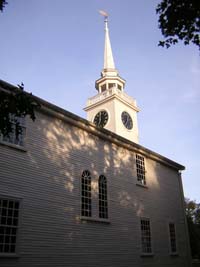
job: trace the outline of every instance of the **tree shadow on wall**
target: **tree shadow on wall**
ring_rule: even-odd
[[[56,118],[51,118],[45,114],[39,114],[34,124],[29,121],[27,132],[27,147],[28,151],[27,166],[34,179],[29,184],[32,190],[38,194],[28,195],[27,204],[32,202],[32,209],[35,215],[33,219],[30,215],[37,238],[31,242],[36,248],[39,242],[40,246],[36,250],[36,254],[43,258],[51,258],[52,267],[60,257],[58,261],[66,261],[70,264],[75,263],[79,266],[108,266],[107,264],[112,258],[112,266],[130,266],[130,262],[137,263],[143,259],[137,257],[141,252],[140,242],[140,217],[153,217],[159,221],[159,216],[155,215],[155,206],[161,214],[168,212],[168,205],[164,210],[166,192],[162,189],[161,181],[160,172],[160,165],[155,163],[151,167],[151,174],[149,174],[148,189],[136,185],[137,181],[135,162],[135,153],[104,138]],[[93,221],[86,220],[81,218],[81,175],[84,170],[89,170],[92,178],[92,215]],[[108,186],[108,205],[109,223],[98,221],[98,178],[102,174],[107,178]],[[41,217],[43,223],[38,224],[38,213]],[[162,209],[156,204],[158,200],[163,204]],[[88,123],[88,128],[95,128]]]

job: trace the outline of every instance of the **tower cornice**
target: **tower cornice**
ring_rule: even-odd
[[[122,92],[118,89],[113,87],[113,88],[110,89],[95,96],[88,99],[86,107],[84,110],[87,111],[95,107],[96,106],[101,105],[104,103],[114,99],[115,98],[127,106],[128,106],[133,109],[137,112],[139,112],[139,108],[137,106],[136,100],[126,94],[127,93]]]

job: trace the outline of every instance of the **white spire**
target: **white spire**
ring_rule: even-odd
[[[105,38],[104,55],[104,69],[115,69],[115,67],[112,51],[110,40],[109,34],[108,23],[108,16],[105,16],[105,21],[104,19],[105,25]]]
[[[104,10],[103,12],[102,10],[98,12],[103,16],[104,16],[105,30],[105,37],[104,56],[104,62],[103,69],[101,72],[101,78],[97,80],[96,79],[95,85],[96,89],[100,92],[98,93],[104,92],[104,91],[114,87],[118,89],[119,90],[123,91],[125,84],[125,80],[120,77],[118,73],[118,71],[115,67],[110,40],[109,34],[108,23],[108,15]]]
[[[102,10],[99,11],[99,12],[103,17],[104,15],[105,31],[105,37],[104,54],[104,66],[103,70],[105,71],[112,70],[110,71],[115,70],[115,66],[113,57],[111,45],[110,41],[108,25],[108,13]]]

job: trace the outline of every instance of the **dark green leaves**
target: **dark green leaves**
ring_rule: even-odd
[[[12,131],[12,129],[13,121],[16,125],[16,135],[17,135],[21,132],[20,126],[18,123],[18,118],[22,118],[28,115],[34,122],[35,118],[35,114],[34,111],[36,107],[39,107],[39,105],[35,100],[32,95],[32,94],[24,92],[23,90],[11,91],[4,90],[0,90],[0,133],[4,135],[4,136],[8,136]],[[22,89],[20,86],[18,87]]]
[[[200,0],[163,0],[158,5],[156,9],[156,13],[159,14],[159,27],[162,33],[165,38],[165,40],[159,42],[159,46],[164,46],[168,48],[172,45],[176,44],[180,39],[186,45],[192,43],[198,46],[200,50]]]
[[[7,3],[6,0],[0,0],[0,11],[3,11],[3,9]]]
[[[186,214],[188,225],[189,232],[190,238],[190,243],[191,247],[192,257],[196,259],[200,259],[200,203],[195,203],[197,202],[189,199],[185,199]]]

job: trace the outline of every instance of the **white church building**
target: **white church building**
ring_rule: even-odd
[[[105,40],[104,63],[101,77],[94,83],[98,94],[88,99],[85,109],[87,116],[87,120],[80,117],[34,96],[41,106],[36,112],[36,121],[32,122],[29,118],[21,120],[23,131],[17,138],[13,132],[9,137],[0,136],[0,266],[7,267],[135,267],[149,266],[154,267],[186,267],[191,266],[190,252],[187,225],[184,209],[184,199],[181,176],[184,166],[146,148],[139,144],[137,116],[139,110],[135,100],[124,92],[125,80],[120,76],[115,66],[110,42],[107,17],[105,15]],[[0,90],[16,91],[16,87],[0,79]]]

